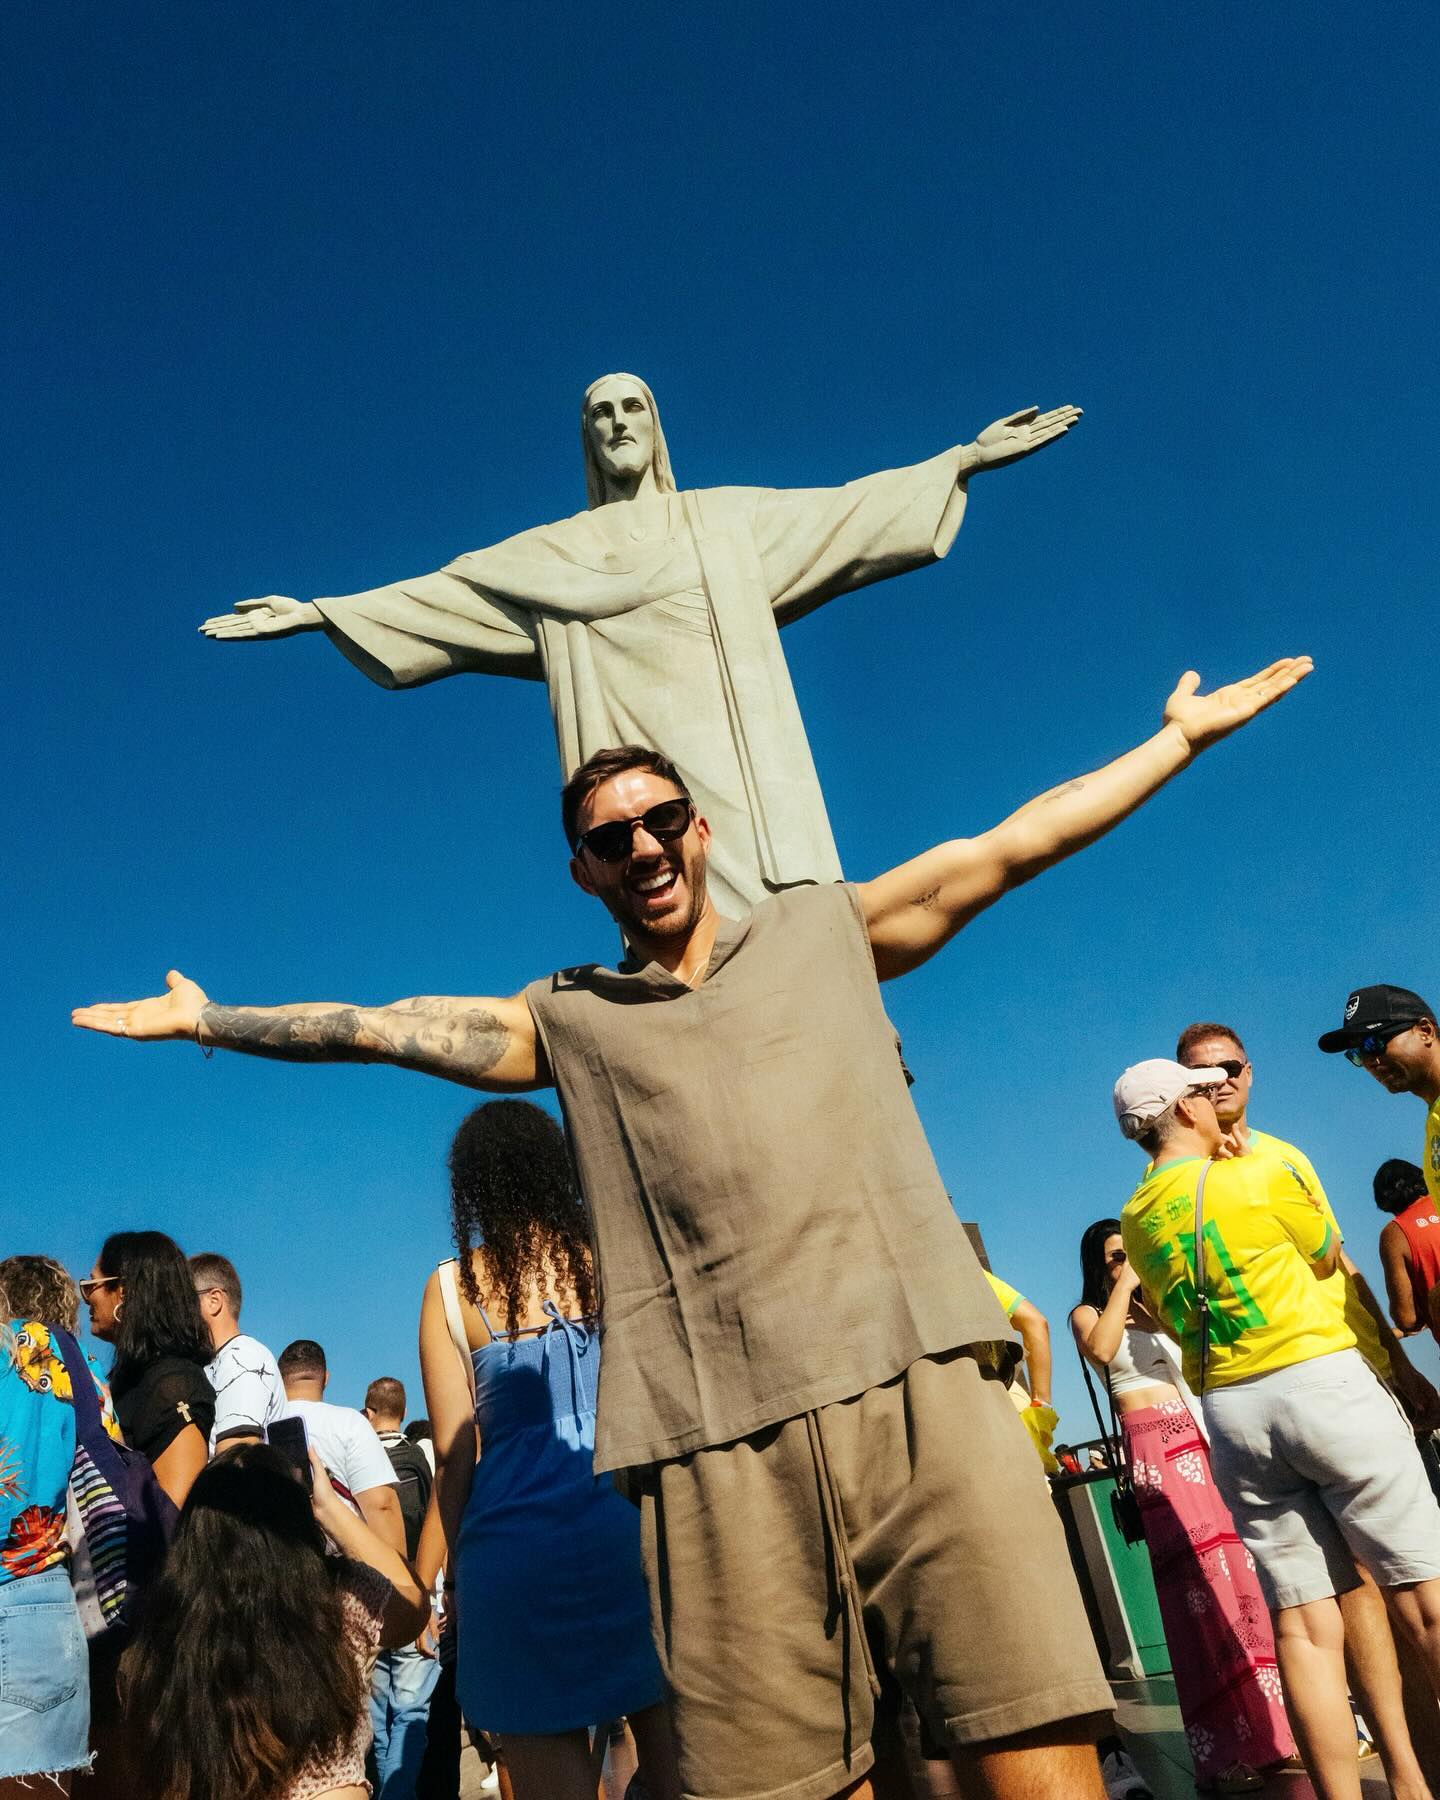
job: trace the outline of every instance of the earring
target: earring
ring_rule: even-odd
[[[114,1322],[118,1324],[121,1320],[123,1309],[123,1301],[116,1303],[112,1317]]]

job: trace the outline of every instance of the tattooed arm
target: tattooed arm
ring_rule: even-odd
[[[1198,675],[1188,671],[1166,703],[1162,728],[1154,736],[1096,772],[1041,794],[981,836],[942,844],[859,887],[879,978],[899,976],[929,959],[968,922],[1004,894],[1104,835],[1142,804],[1201,751],[1243,725],[1290,690],[1310,672],[1310,658],[1287,658],[1251,677],[1201,696]]]
[[[417,997],[374,1008],[324,1002],[261,1008],[223,1006],[210,1002],[200,986],[171,970],[164,995],[125,1003],[107,1003],[74,1010],[71,1020],[76,1026],[142,1041],[189,1040],[254,1055],[293,1062],[386,1062],[486,1090],[513,1091],[549,1085],[532,1017],[523,996],[500,999]]]

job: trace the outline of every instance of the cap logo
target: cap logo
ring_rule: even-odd
[[[1344,1017],[1347,1022],[1354,1017],[1359,1005],[1361,995],[1357,992],[1350,995],[1344,1011]]]

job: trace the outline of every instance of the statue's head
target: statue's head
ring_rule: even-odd
[[[585,391],[582,402],[581,431],[585,460],[588,507],[592,509],[624,495],[633,494],[648,469],[652,473],[655,492],[676,492],[665,439],[653,394],[645,382],[630,374],[616,373],[597,378]]]

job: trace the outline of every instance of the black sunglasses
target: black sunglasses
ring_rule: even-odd
[[[588,850],[601,862],[614,863],[625,860],[632,852],[634,827],[642,825],[647,834],[662,843],[674,842],[688,830],[694,809],[689,798],[675,798],[657,803],[641,815],[602,823],[579,835],[575,840],[574,851]]]
[[[1391,1040],[1409,1030],[1412,1021],[1368,1031],[1357,1045],[1347,1048],[1344,1053],[1347,1060],[1354,1066],[1364,1067],[1367,1059],[1372,1059],[1380,1055]]]

